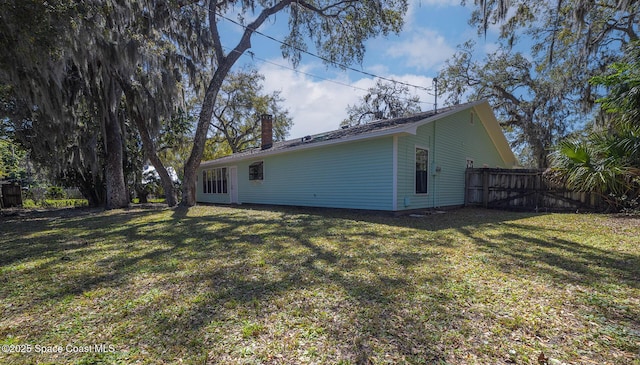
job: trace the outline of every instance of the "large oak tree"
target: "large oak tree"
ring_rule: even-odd
[[[640,2],[610,0],[597,2],[581,0],[543,2],[490,0],[475,0],[476,9],[470,22],[477,26],[480,34],[485,34],[491,25],[498,25],[500,49],[482,59],[474,59],[472,49],[466,45],[449,61],[440,78],[443,82],[441,91],[449,93],[451,103],[466,98],[487,98],[491,100],[505,129],[512,132],[514,144],[530,152],[531,164],[541,167],[547,167],[549,163],[548,155],[554,144],[586,119],[594,109],[595,101],[604,90],[589,83],[590,78],[602,72],[610,64],[624,55],[627,44],[637,39],[639,28]],[[522,50],[522,41],[526,41],[527,52]]]
[[[218,1],[198,1],[188,5],[194,9],[206,9],[206,18],[202,25],[202,29],[206,29],[213,47],[213,61],[214,71],[206,86],[201,110],[195,132],[193,148],[184,168],[183,197],[181,205],[190,206],[195,205],[196,177],[196,170],[202,158],[216,98],[228,74],[237,61],[251,46],[252,38],[257,30],[263,26],[267,20],[278,15],[278,20],[286,19],[288,23],[288,34],[282,47],[283,56],[296,64],[301,60],[302,53],[308,49],[308,44],[312,44],[315,51],[329,64],[343,65],[363,60],[365,50],[364,41],[377,35],[400,31],[407,8],[407,0],[244,0],[240,1],[220,0]],[[244,28],[239,40],[226,39],[220,29],[221,23],[226,22],[225,18],[252,19],[243,24]],[[236,44],[230,49],[226,49],[230,44]]]
[[[375,86],[368,89],[367,94],[360,98],[360,104],[350,105],[347,108],[348,117],[341,122],[341,126],[354,126],[374,121],[380,119],[387,119],[405,116],[421,112],[419,96],[410,94],[409,89],[406,85],[390,82],[386,83],[378,80]]]
[[[74,134],[85,124],[81,116],[87,116],[97,122],[104,163],[99,166],[93,163],[89,164],[93,170],[104,168],[107,208],[123,207],[129,205],[129,195],[126,187],[123,167],[126,157],[123,148],[126,137],[124,124],[126,119],[136,125],[146,157],[151,161],[161,177],[169,206],[177,203],[172,181],[157,154],[156,137],[164,121],[170,120],[180,94],[180,81],[183,73],[193,74],[199,59],[204,59],[206,45],[201,45],[199,37],[191,37],[194,24],[189,11],[184,11],[175,1],[167,0],[126,1],[94,0],[79,2],[64,0],[48,2],[27,0],[3,2],[2,6],[1,37],[0,42],[6,51],[0,59],[0,82],[9,85],[15,105],[25,106],[15,115],[16,129],[21,130],[25,120],[29,122],[24,132],[32,134],[29,144],[46,159],[40,163],[54,162],[60,169],[70,161],[67,157],[59,160],[45,157],[55,155],[54,148],[65,149],[64,142],[67,135]],[[96,131],[88,131],[90,139],[95,140]],[[87,162],[78,160],[82,165],[73,165],[81,170]]]
[[[150,0],[131,2],[108,0],[75,1],[61,0],[45,3],[32,0],[3,2],[3,14],[14,14],[2,18],[2,45],[11,52],[2,53],[9,59],[1,59],[1,82],[11,85],[16,100],[25,105],[32,123],[54,126],[63,134],[78,125],[76,104],[99,123],[105,155],[106,208],[126,207],[128,200],[123,171],[124,117],[137,124],[148,157],[163,177],[161,161],[154,158],[153,134],[159,129],[159,121],[168,114],[176,96],[176,86],[182,75],[188,75],[193,85],[204,89],[199,118],[194,132],[193,147],[184,167],[183,206],[195,205],[196,170],[201,160],[213,114],[214,103],[222,84],[237,61],[250,47],[255,32],[270,18],[287,19],[289,30],[282,47],[283,56],[296,65],[310,45],[329,64],[343,65],[362,60],[365,52],[364,41],[370,37],[400,31],[408,0],[280,0],[201,0]],[[238,19],[243,28],[241,37],[221,32],[220,24],[231,18]],[[212,69],[211,77],[201,78]],[[120,108],[123,99],[126,107]]]
[[[261,114],[267,114],[272,115],[273,141],[281,141],[285,139],[293,123],[286,109],[281,105],[284,101],[279,92],[265,93],[263,84],[265,77],[253,68],[244,68],[239,71],[230,73],[220,91],[214,107],[214,118],[211,123],[213,132],[209,142],[218,144],[216,150],[234,153],[251,148],[260,146],[261,134]]]

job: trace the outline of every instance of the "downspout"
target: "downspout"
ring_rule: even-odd
[[[397,212],[398,208],[398,203],[397,199],[398,189],[398,136],[394,134],[393,139],[393,146],[392,159],[393,157],[392,166],[392,195],[393,193],[392,200],[392,210]]]
[[[434,119],[433,126],[433,144],[432,163],[431,168],[433,180],[433,208],[436,208],[436,202],[437,204],[436,196],[437,192],[436,177],[437,179],[436,170],[436,125],[437,121],[435,120]]]
[[[437,120],[434,120],[433,125],[433,150],[432,157],[433,165],[433,174],[432,172],[433,180],[433,208],[437,207],[436,206],[436,195],[437,191],[436,186],[436,164],[435,166],[436,161],[435,157],[436,153],[436,126]],[[438,82],[437,78],[434,78],[433,81],[435,91],[434,104],[434,115],[437,115],[437,104],[438,90],[437,86],[438,86],[437,82]]]

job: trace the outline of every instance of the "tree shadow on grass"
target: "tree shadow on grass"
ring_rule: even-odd
[[[12,217],[3,221],[0,230],[2,237],[0,249],[0,265],[10,265],[18,261],[27,259],[53,257],[60,258],[66,252],[76,250],[88,246],[88,241],[96,241],[94,235],[101,227],[124,227],[130,220],[149,214],[143,211],[128,211],[126,215],[116,214],[105,217],[102,210],[77,208],[79,209],[52,210],[41,212],[31,212],[19,217]]]
[[[327,210],[287,209],[235,209],[215,207],[198,216],[196,210],[179,209],[152,211],[128,210],[57,220],[17,223],[19,230],[2,240],[1,276],[21,293],[0,289],[2,300],[20,302],[19,306],[3,308],[3,317],[30,316],[37,318],[57,307],[62,318],[38,321],[28,329],[0,326],[0,336],[13,331],[34,340],[56,336],[53,329],[62,322],[72,322],[77,314],[66,314],[64,301],[70,301],[69,307],[98,311],[97,318],[87,317],[92,333],[108,328],[114,342],[141,352],[148,351],[156,362],[169,362],[178,357],[197,362],[240,362],[243,356],[267,363],[297,362],[302,355],[321,362],[406,361],[410,363],[436,363],[448,360],[448,347],[461,340],[465,325],[464,310],[468,305],[464,294],[474,290],[473,285],[451,279],[443,252],[462,244],[444,238],[462,236],[496,256],[509,259],[503,270],[512,270],[513,263],[526,262],[532,253],[525,249],[530,238],[511,233],[488,238],[474,232],[496,224],[506,224],[516,231],[530,227],[518,227],[514,220],[531,216],[527,214],[471,210],[417,218]],[[617,264],[619,257],[568,242],[558,242],[546,236],[532,243],[552,256],[559,249],[578,257],[574,263],[561,263],[558,258],[546,257],[545,268],[556,265],[561,269],[553,279],[566,283],[577,278],[560,275],[566,271],[595,281],[598,273],[585,263],[601,254],[605,256],[604,266]],[[20,233],[44,232],[21,242]],[[634,271],[622,280],[633,282]],[[534,265],[528,267],[532,272],[544,268]],[[638,257],[624,257],[636,264]],[[52,256],[52,260],[38,260],[43,256]],[[269,357],[279,352],[282,358]]]
[[[540,213],[509,211],[473,208],[462,208],[442,211],[434,210],[417,211],[413,214],[403,214],[397,215],[384,211],[306,207],[244,204],[233,207],[241,211],[276,212],[286,215],[306,215],[330,218],[343,219],[387,225],[393,227],[412,228],[430,231],[437,231],[447,229],[457,229],[463,227],[492,224],[545,215],[548,213]]]
[[[633,288],[640,288],[640,255],[617,251],[613,249],[604,249],[560,237],[560,232],[544,228],[538,228],[528,225],[523,225],[513,222],[502,223],[508,232],[501,231],[495,234],[475,234],[470,228],[460,228],[459,231],[468,237],[483,250],[496,256],[510,258],[509,265],[502,268],[507,272],[515,267],[525,271],[529,274],[543,273],[552,277],[559,283],[590,285],[609,283],[623,284]]]
[[[598,243],[587,244],[562,237],[562,230],[548,229],[519,224],[515,222],[504,222],[505,230],[493,233],[483,232],[479,233],[465,227],[458,230],[466,236],[483,252],[487,255],[487,261],[509,276],[528,278],[531,282],[553,283],[556,291],[566,292],[569,297],[566,304],[581,306],[581,315],[591,319],[589,323],[598,324],[592,330],[597,331],[596,337],[603,336],[611,341],[618,348],[630,353],[638,353],[640,349],[640,309],[625,293],[634,293],[640,289],[640,255],[623,250],[616,249],[615,244],[608,248],[598,247]]]
[[[81,302],[98,292],[105,296],[102,307],[110,308],[110,301],[120,301],[124,311],[107,311],[94,320],[96,327],[104,327],[107,321],[122,321],[135,328],[131,332],[146,332],[144,342],[155,341],[158,346],[181,352],[190,359],[202,355],[188,348],[195,338],[200,338],[204,346],[215,347],[206,357],[220,361],[238,356],[239,347],[224,349],[206,339],[213,323],[220,323],[238,343],[267,345],[272,341],[284,340],[281,334],[271,328],[262,336],[244,338],[241,333],[244,321],[271,321],[283,313],[290,333],[303,336],[294,321],[319,329],[329,352],[327,362],[336,362],[343,359],[359,362],[389,354],[401,358],[444,359],[436,332],[406,330],[425,323],[425,319],[414,318],[415,312],[407,309],[402,293],[418,284],[403,277],[404,271],[428,258],[388,246],[386,251],[360,250],[368,241],[377,240],[381,246],[393,237],[388,232],[363,232],[358,222],[348,222],[341,218],[295,212],[275,212],[267,216],[235,210],[213,216],[191,216],[189,211],[176,209],[171,212],[141,211],[109,212],[86,217],[45,221],[35,225],[30,221],[2,241],[2,276],[22,294],[9,290],[1,291],[4,303],[20,302],[6,310],[8,316],[39,316],[62,302]],[[63,313],[62,318],[33,323],[24,338],[40,332],[53,336],[51,329],[72,318]],[[293,361],[305,350],[300,339],[286,356]],[[120,340],[134,341],[128,333],[115,331]],[[449,319],[440,318],[438,324],[428,324],[434,329],[445,326]],[[23,332],[15,327],[5,328],[1,332]],[[338,313],[338,318],[326,323],[332,312]],[[324,313],[319,321],[311,309]],[[258,357],[265,358],[270,350],[266,349]],[[434,275],[433,281],[443,280],[439,275]],[[326,298],[315,302],[313,296]],[[174,308],[182,308],[176,316]],[[44,256],[56,259],[40,260]],[[47,288],[36,292],[35,287]],[[25,239],[20,235],[33,235]]]

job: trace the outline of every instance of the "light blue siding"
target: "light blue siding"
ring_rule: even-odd
[[[477,116],[471,117],[472,110],[468,109],[419,127],[416,135],[400,136],[398,143],[398,210],[464,205],[465,174],[467,159],[472,159],[475,167],[485,166],[494,167],[506,165],[482,123]],[[429,149],[429,157],[428,194],[415,194],[415,147]]]
[[[247,203],[343,208],[381,210],[392,210],[392,189],[393,137],[389,136],[382,138],[352,142],[290,152],[237,162],[239,203]],[[264,161],[264,179],[260,181],[249,181],[249,165],[257,161]],[[203,195],[199,186],[198,201],[214,202],[211,197],[207,200],[199,200]],[[225,200],[220,202],[229,203],[228,195]]]
[[[419,127],[417,135],[401,136],[398,137],[398,185],[397,189],[398,197],[397,210],[413,209],[433,206],[433,174],[432,176],[434,150],[433,145],[433,132],[431,123],[424,126]],[[415,152],[416,148],[423,148],[428,150],[428,179],[427,184],[428,194],[415,194]]]
[[[440,118],[417,127],[414,134],[410,128],[398,129],[396,134],[332,144],[312,145],[297,150],[257,152],[262,156],[229,158],[217,164],[213,161],[207,163],[207,169],[225,167],[228,174],[232,166],[237,167],[238,203],[246,203],[363,209],[393,211],[463,205],[465,193],[465,172],[468,159],[473,161],[474,167],[510,167],[510,163],[504,160],[482,121],[478,117],[474,106],[449,115],[443,114]],[[415,158],[416,148],[426,149],[428,153],[428,178],[426,194],[415,194]],[[198,172],[197,202],[230,203],[231,194],[204,194],[202,190],[202,167]],[[263,180],[249,181],[249,165],[258,161],[263,161]],[[493,118],[490,123],[494,137],[498,127]],[[231,185],[231,177],[227,175],[227,180]],[[503,149],[507,145],[500,142]]]

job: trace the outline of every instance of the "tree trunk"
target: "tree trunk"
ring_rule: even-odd
[[[100,194],[92,188],[80,187],[79,186],[79,191],[88,202],[89,207],[94,207],[103,206],[105,203],[104,198],[100,196]]]
[[[141,138],[143,150],[146,158],[151,162],[159,176],[165,193],[165,198],[166,204],[170,207],[177,205],[177,192],[173,184],[173,182],[166,168],[158,156],[157,150],[146,123],[139,113],[132,116]],[[128,103],[134,103],[137,99],[134,94],[134,91],[131,85],[127,82],[120,81],[120,84],[124,91]]]
[[[183,193],[180,205],[188,207],[196,205],[196,184],[197,180],[196,173],[202,158],[206,142],[207,135],[213,114],[214,104],[223,82],[234,63],[240,56],[250,45],[249,40],[245,39],[242,43],[221,62],[206,90],[195,134],[193,147],[190,155],[184,166],[184,178],[182,188]]]
[[[139,191],[136,191],[137,196],[139,200],[139,203],[143,204],[148,203],[148,198],[149,192],[144,188],[140,189],[137,190]]]
[[[223,80],[231,66],[230,64],[226,72],[222,72],[221,67],[219,67],[215,74],[206,91],[199,118],[194,139],[194,142],[191,153],[184,167],[184,177],[182,187],[183,192],[182,197],[181,206],[189,207],[196,205],[196,184],[197,180],[196,173],[203,154],[209,127],[213,113],[214,102],[221,87]]]
[[[244,32],[236,47],[225,56],[216,24],[216,2],[209,2],[209,26],[213,36],[216,61],[218,66],[206,90],[195,133],[194,142],[191,153],[184,166],[183,194],[181,206],[189,207],[196,205],[196,186],[197,178],[196,173],[202,158],[208,132],[212,117],[215,100],[224,80],[233,66],[243,53],[251,47],[251,37],[254,31],[260,27],[268,17],[279,12],[291,4],[292,0],[283,0],[275,3],[272,7],[263,9],[256,19],[246,27]]]
[[[177,193],[172,180],[166,168],[158,156],[156,148],[145,122],[141,118],[135,117],[135,122],[141,137],[143,149],[146,156],[150,161],[159,175],[165,194],[165,199],[168,206],[171,207],[177,205]],[[136,100],[132,98],[129,100]]]
[[[545,145],[544,141],[542,140],[542,136],[536,135],[538,136],[530,136],[529,141],[530,146],[532,150],[537,166],[537,168],[549,168],[549,158],[548,160],[549,151]]]
[[[160,177],[163,188],[165,192],[165,198],[166,204],[170,207],[176,206],[178,203],[177,196],[177,192],[170,175],[165,167],[157,156],[157,153],[153,158],[149,158],[152,164],[158,173]]]
[[[122,129],[115,112],[110,110],[105,112],[104,122],[105,158],[105,173],[106,195],[105,209],[114,209],[129,207],[129,197],[125,182],[123,166],[123,140]]]
[[[184,174],[184,178],[182,184],[182,200],[180,204],[181,206],[186,207],[194,206],[196,203],[196,172],[197,166],[194,168],[189,168],[185,164]]]

